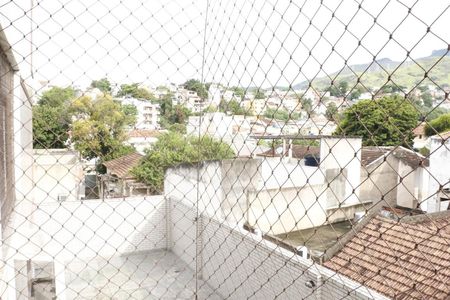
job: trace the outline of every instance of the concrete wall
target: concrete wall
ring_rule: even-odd
[[[276,158],[263,158],[260,169],[261,171],[261,180],[259,180],[259,188],[264,189],[262,188],[272,189],[281,187],[286,188],[303,186],[307,180],[311,184],[321,184],[325,182],[325,172],[321,172],[317,167],[304,166],[303,163],[297,160],[293,160]]]
[[[438,194],[441,187],[447,188],[450,187],[450,176],[449,172],[450,168],[450,138],[444,143],[442,143],[442,139],[437,136],[431,137],[430,156],[430,165],[428,171],[429,174],[433,174],[429,178],[429,182],[426,200],[421,207],[428,212],[436,212],[447,208],[439,203]]]
[[[361,177],[361,183],[359,195],[362,202],[372,201],[374,207],[385,206],[393,206],[397,205],[410,208],[417,208],[418,203],[425,201],[427,195],[428,183],[428,173],[425,169],[421,167],[414,169],[410,166],[392,155],[387,155],[386,159],[381,158],[370,165],[362,168]]]
[[[83,166],[80,160],[79,153],[73,151],[61,149],[34,149],[33,177],[33,181],[35,185],[33,193],[36,203],[44,203],[62,201],[57,198],[62,195],[67,197],[66,201],[75,201],[79,200],[84,188],[84,175]]]
[[[255,159],[234,159],[222,161],[221,176],[221,187],[223,195],[221,208],[224,214],[225,219],[239,223],[245,222],[245,214],[247,210],[247,198],[246,196],[247,190],[255,189],[262,184],[263,179],[261,175],[262,161]]]
[[[14,162],[13,145],[13,124],[14,78],[14,72],[6,55],[3,51],[0,51],[0,72],[1,76],[0,81],[0,192],[1,220],[2,230],[4,229],[9,219],[10,214],[14,206],[14,191],[13,187],[14,181],[14,173],[13,166]]]
[[[342,182],[345,186],[343,193],[343,198],[341,198],[344,205],[356,204],[360,203],[358,186],[360,185],[361,163],[361,154],[362,142],[360,138],[322,138],[320,144],[320,168],[326,175],[326,170],[337,170],[334,177],[332,173],[329,173],[326,181],[329,182],[336,180]]]
[[[214,291],[227,299],[272,299],[277,297],[281,299],[300,299],[304,298],[321,299],[386,299],[386,298],[334,272],[279,247],[272,243],[232,225],[202,215],[198,222],[193,222],[192,218],[195,214],[195,210],[181,202],[172,201],[172,206],[176,215],[172,215],[172,219],[177,222],[172,226],[173,251],[182,257],[185,262],[191,267],[197,265],[201,278],[212,287]],[[316,286],[312,289],[306,286],[306,281],[313,281]],[[199,243],[192,238],[199,232]]]
[[[248,192],[248,206],[247,219],[249,224],[264,233],[275,234],[282,234],[287,232],[309,228],[322,225],[326,222],[326,197],[324,192],[327,186],[323,185],[307,185],[302,188],[292,188],[272,189],[254,190]]]
[[[152,196],[144,198],[110,199],[106,201],[98,200],[88,200],[81,202],[47,203],[39,205],[29,219],[33,226],[22,226],[15,229],[15,234],[11,235],[7,241],[12,247],[20,250],[15,259],[24,259],[29,258],[47,260],[56,260],[61,261],[74,258],[86,258],[98,256],[106,257],[123,253],[167,248],[166,203],[162,196]]]
[[[397,190],[398,175],[397,173],[399,161],[391,156],[387,156],[387,162],[381,159],[373,163],[369,166],[362,168],[361,175],[361,184],[359,188],[359,196],[362,201],[372,201],[374,206],[396,206]]]

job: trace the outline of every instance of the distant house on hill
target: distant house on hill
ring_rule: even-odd
[[[159,134],[160,136],[160,131],[155,130],[143,129],[135,129],[128,132],[128,134],[127,143],[135,148],[138,153],[143,154],[144,154],[145,149],[150,148],[158,139]]]

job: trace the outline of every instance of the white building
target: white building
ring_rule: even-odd
[[[85,197],[84,175],[83,166],[78,152],[64,149],[34,149],[33,177],[34,189],[34,197],[36,203],[45,203],[71,201],[77,201]]]
[[[158,137],[161,131],[151,130],[137,129],[133,129],[128,133],[128,137],[126,143],[134,147],[138,153],[143,154],[145,153],[145,149],[149,149],[152,145],[158,141]]]
[[[208,91],[208,101],[210,105],[215,105],[213,106],[218,107],[220,103],[221,99],[221,90],[219,85],[215,84],[211,84]]]
[[[429,171],[430,176],[427,201],[422,204],[421,208],[428,212],[437,212],[449,209],[450,197],[450,131],[430,137],[431,139],[431,143],[429,159],[430,160]]]
[[[155,130],[160,129],[160,108],[159,104],[154,104],[149,101],[141,100],[134,98],[122,98],[118,100],[120,100],[123,105],[133,105],[137,108],[138,114],[136,123],[134,128],[138,129],[149,130]]]
[[[199,97],[197,93],[194,91],[189,90],[182,88],[177,90],[176,95],[176,100],[177,104],[179,104],[183,105],[190,110],[195,113],[197,113],[201,112],[208,107],[209,103],[208,101],[205,101]]]

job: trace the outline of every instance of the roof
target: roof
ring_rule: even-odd
[[[137,137],[146,138],[158,137],[160,134],[160,132],[156,130],[150,130],[138,129],[134,129],[129,132],[128,135],[129,138],[133,138]]]
[[[109,161],[102,163],[107,169],[110,174],[122,179],[132,177],[130,172],[134,167],[138,165],[139,161],[142,159],[143,155],[136,153],[132,153]]]
[[[397,299],[448,299],[450,292],[449,280],[450,276],[450,211],[435,218],[430,214],[426,215],[410,216],[408,222],[391,220],[380,216],[375,216],[350,239],[339,252],[328,261],[324,263],[325,266],[389,297]]]
[[[413,129],[413,134],[416,136],[425,135],[425,128],[426,124],[427,123],[424,122],[420,123],[417,127]]]
[[[440,133],[433,136],[433,138],[441,139],[446,140],[448,140],[450,137],[450,131],[448,131],[446,132]]]
[[[400,147],[363,147],[361,151],[361,165],[368,166],[382,156],[386,156],[391,155],[397,158],[414,169],[423,166],[429,166],[429,159],[425,157],[418,153],[403,147],[399,146]]]
[[[364,166],[370,165],[373,162],[379,158],[385,155],[389,150],[385,148],[375,147],[363,147],[361,150],[361,165]]]
[[[292,157],[298,159],[303,159],[307,154],[318,155],[320,154],[320,147],[314,146],[309,146],[297,145],[293,144],[292,147]],[[276,149],[278,149],[278,147],[274,149],[273,148],[266,151],[257,155],[257,156],[270,157],[278,157],[281,155],[278,153],[276,153]],[[288,156],[288,149],[286,146],[286,152],[285,150],[284,156]]]
[[[401,160],[412,168],[415,169],[422,166],[429,166],[429,159],[425,157],[418,153],[403,147],[398,147],[391,151],[393,156]]]

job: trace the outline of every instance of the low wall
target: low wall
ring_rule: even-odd
[[[62,260],[76,258],[117,255],[130,252],[167,248],[166,203],[163,196],[151,196],[151,197],[99,200],[91,200],[55,203],[42,204],[37,207],[28,221],[34,226],[24,225],[16,229],[17,233],[11,236],[12,247],[21,247],[20,255],[36,258],[55,260]]]

